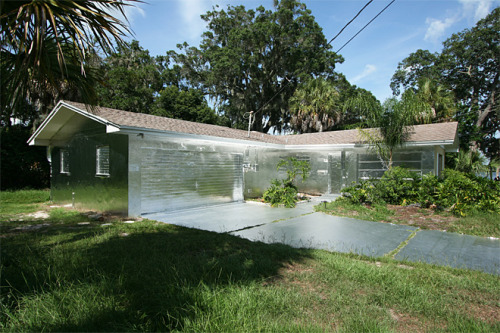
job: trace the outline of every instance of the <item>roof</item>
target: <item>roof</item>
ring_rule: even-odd
[[[278,136],[252,131],[249,137],[247,131],[225,127],[145,114],[131,112],[103,107],[96,107],[91,110],[84,104],[66,101],[60,101],[46,119],[29,140],[29,144],[46,145],[55,138],[71,131],[62,128],[72,126],[74,131],[78,130],[76,124],[84,118],[89,118],[106,125],[108,132],[116,132],[130,130],[134,130],[177,133],[256,142],[283,145],[344,145],[362,143],[358,130],[349,130],[291,135],[282,135]],[[413,126],[413,130],[408,142],[443,144],[457,146],[457,122],[452,122],[444,123],[420,125]]]

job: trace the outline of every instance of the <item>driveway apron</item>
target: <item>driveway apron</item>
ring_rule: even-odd
[[[466,268],[484,271],[490,273],[500,275],[500,240],[429,230],[422,230],[409,226],[366,221],[314,212],[313,206],[321,202],[321,197],[312,202],[298,204],[295,209],[275,208],[252,202],[227,204],[167,213],[159,213],[143,215],[145,218],[182,226],[210,231],[227,233],[254,241],[260,241],[266,243],[281,243],[296,247],[321,249],[346,253],[350,252],[374,257],[389,256],[399,260],[428,263],[459,268]]]

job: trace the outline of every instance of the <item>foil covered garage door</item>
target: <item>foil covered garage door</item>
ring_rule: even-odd
[[[171,211],[243,200],[243,177],[242,154],[236,154],[213,152],[182,151],[156,148],[151,149],[143,148],[147,150],[141,163],[141,210],[143,214],[164,211]]]

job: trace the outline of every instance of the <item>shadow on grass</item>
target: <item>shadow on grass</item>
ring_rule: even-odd
[[[10,293],[13,301],[2,301],[2,312],[9,312],[20,329],[32,331],[131,331],[157,330],[164,331],[183,329],[185,321],[192,321],[199,312],[203,302],[200,295],[204,293],[215,293],[228,288],[248,286],[279,274],[281,268],[290,262],[300,262],[310,257],[310,251],[292,248],[284,245],[255,243],[233,236],[168,225],[154,225],[150,222],[143,222],[132,225],[119,224],[111,227],[93,227],[86,231],[62,228],[42,234],[30,233],[2,239],[2,278],[3,294]],[[19,307],[27,311],[27,316],[19,316]],[[29,315],[29,307],[37,307],[36,314]],[[48,318],[59,317],[52,320],[44,320],[44,310]]]

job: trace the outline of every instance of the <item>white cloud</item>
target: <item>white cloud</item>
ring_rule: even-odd
[[[201,19],[200,15],[205,14],[210,8],[211,2],[204,0],[177,0],[177,9],[179,13],[181,21],[182,21],[183,33],[187,38],[191,39],[195,39],[199,38],[201,34],[205,31],[206,25],[205,21]]]
[[[358,75],[351,79],[351,82],[355,83],[367,77],[371,74],[375,72],[377,69],[377,67],[376,66],[371,64],[367,64],[362,72]]]
[[[429,41],[436,42],[440,40],[440,38],[444,36],[448,28],[459,20],[455,17],[449,17],[444,20],[440,20],[431,18],[426,18],[426,23],[428,26],[424,39],[425,41]]]
[[[498,2],[498,0],[457,0],[462,5],[456,12],[448,12],[446,17],[442,19],[430,18],[426,18],[427,29],[424,40],[433,42],[437,42],[441,41],[442,37],[448,34],[446,30],[456,23],[464,19],[465,19],[474,24],[481,19],[485,17],[490,13],[493,2]]]
[[[469,18],[473,18],[474,23],[485,17],[489,14],[490,10],[493,0],[458,0],[462,5],[462,9],[464,17]]]

